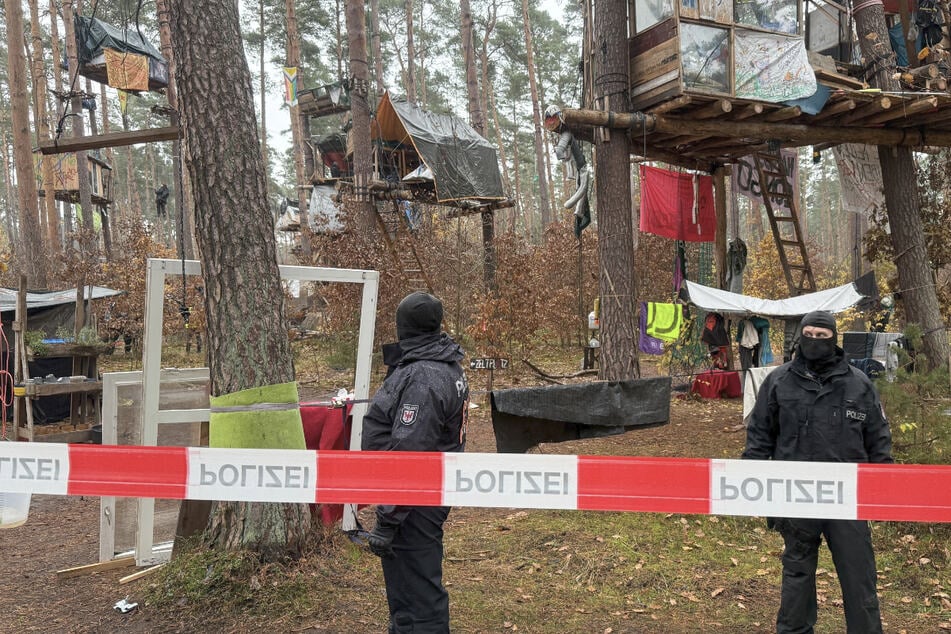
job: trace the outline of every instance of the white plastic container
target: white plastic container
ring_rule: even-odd
[[[19,493],[4,492],[0,491],[0,529],[14,528],[22,525],[26,522],[28,517],[31,499],[31,493]]]

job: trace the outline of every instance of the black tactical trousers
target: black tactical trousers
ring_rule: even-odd
[[[824,534],[831,553],[842,591],[848,634],[881,634],[882,628],[876,586],[877,575],[869,525],[866,521],[780,518],[775,521],[775,528],[783,535],[785,547],[782,557],[783,568],[781,605],[777,620],[777,634],[812,634],[817,617],[816,576],[819,545]]]
[[[395,558],[382,560],[382,564],[390,613],[389,634],[447,634],[449,630],[449,601],[448,594],[442,583],[443,535],[443,525],[449,513],[449,507],[414,507],[401,524],[393,545]]]

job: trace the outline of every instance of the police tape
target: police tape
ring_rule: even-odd
[[[951,522],[951,466],[792,462],[683,458],[453,453],[381,452],[76,445],[46,443],[0,443],[0,491],[58,495],[80,495],[260,502],[433,505],[819,518]]]

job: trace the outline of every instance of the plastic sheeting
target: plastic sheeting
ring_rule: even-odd
[[[522,453],[541,442],[557,442],[614,435],[636,428],[666,424],[669,419],[671,377],[652,378],[618,382],[604,382],[496,390],[491,393],[492,420],[498,453]]]
[[[79,64],[81,74],[101,83],[106,83],[108,78],[105,72],[105,62],[104,49],[108,48],[124,53],[142,55],[149,58],[149,89],[156,90],[168,86],[169,74],[168,62],[157,48],[141,36],[136,29],[121,29],[95,18],[82,16],[77,14],[74,18]]]
[[[75,304],[77,292],[74,288],[65,290],[45,292],[27,292],[26,299],[27,310],[31,311],[34,309],[51,307],[66,304]],[[118,295],[125,292],[104,287],[92,286],[84,286],[85,300],[98,299]],[[0,288],[0,312],[14,311],[16,307],[17,289]]]
[[[691,303],[706,311],[732,314],[753,315],[776,318],[795,318],[816,310],[823,310],[835,313],[844,311],[861,301],[864,296],[860,294],[852,283],[821,291],[780,300],[761,299],[712,288],[687,280],[684,285]]]
[[[394,97],[386,93],[377,110],[377,125],[373,126],[373,138],[399,143],[411,142],[422,160],[433,174],[437,200],[443,202],[465,199],[500,200],[504,198],[497,156],[494,146],[476,132],[465,122],[457,117],[429,112],[408,103],[405,99]]]

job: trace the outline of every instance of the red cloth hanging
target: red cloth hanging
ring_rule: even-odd
[[[677,172],[640,165],[641,189],[640,224],[641,231],[673,239],[695,242],[710,242],[715,239],[716,223],[712,177]],[[695,190],[697,194],[695,209]]]
[[[301,414],[306,448],[310,450],[344,450],[349,448],[350,434],[352,423],[351,411],[352,405],[347,403],[346,408],[320,407],[312,403],[301,403]],[[343,517],[343,505],[337,504],[310,504],[312,515],[319,516],[321,523],[325,525],[332,525]]]

